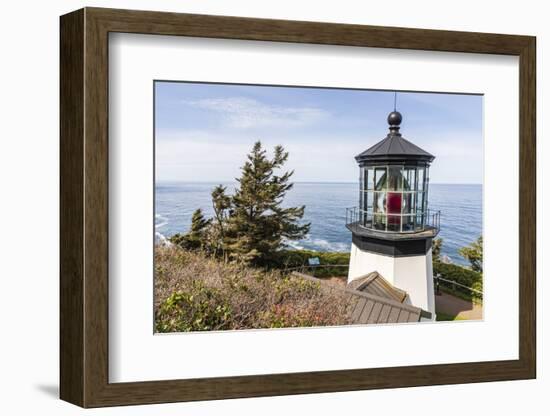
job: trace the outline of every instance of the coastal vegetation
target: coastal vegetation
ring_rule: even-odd
[[[470,262],[472,270],[477,272],[482,273],[483,269],[483,239],[480,235],[477,240],[469,245],[460,249],[459,250],[459,254],[463,257]]]
[[[472,267],[468,268],[455,264],[442,261],[440,254],[443,243],[443,239],[439,238],[432,240],[432,247],[433,271],[434,276],[440,276],[449,281],[459,284],[455,285],[444,281],[440,281],[440,289],[466,300],[481,302],[483,296],[475,291],[483,292],[483,283],[482,264],[483,254],[482,235],[476,241],[465,247],[460,249],[459,253],[469,261]],[[466,289],[460,286],[461,285],[474,290],[474,291]]]
[[[282,207],[285,194],[294,186],[289,180],[293,171],[278,173],[288,158],[288,153],[280,146],[275,147],[272,158],[268,158],[260,142],[256,142],[241,169],[241,175],[233,195],[229,195],[223,185],[215,186],[210,193],[214,216],[207,219],[200,208],[193,213],[190,230],[184,234],[175,234],[170,239],[171,246],[157,246],[155,250],[155,319],[157,332],[168,332],[315,326],[350,324],[349,299],[345,292],[331,290],[325,286],[293,276],[292,270],[307,263],[308,257],[315,256],[329,263],[347,264],[350,256],[343,253],[302,252],[287,250],[286,241],[303,239],[308,232],[310,224],[301,222],[305,207]],[[327,268],[325,275],[335,272]]]
[[[310,224],[301,222],[306,207],[283,207],[282,203],[287,192],[294,186],[290,181],[294,171],[279,172],[289,157],[282,146],[275,146],[272,159],[268,157],[259,140],[254,145],[241,169],[241,176],[237,179],[238,185],[233,195],[228,195],[226,187],[220,184],[212,190],[211,197],[214,217],[206,220],[200,208],[194,212],[190,231],[186,234],[176,234],[169,241],[187,250],[202,250],[211,255],[227,261],[234,261],[242,264],[256,266],[268,266],[280,262],[280,251],[285,245],[285,241],[299,240],[305,237],[309,231]]]
[[[440,284],[440,288],[445,291],[461,298],[468,300],[482,301],[482,296],[474,291],[462,288],[459,284],[480,292],[483,292],[483,277],[481,273],[471,270],[455,264],[438,262],[433,264],[433,270],[434,276],[440,275],[447,280],[458,283],[458,285],[454,285],[443,281]]]
[[[228,263],[199,251],[184,250],[176,246],[157,246],[155,250],[155,302],[156,332],[169,332],[198,331],[234,329],[246,329],[343,325],[350,323],[349,300],[344,291],[330,290],[330,283],[322,285],[296,277],[278,270],[267,270],[234,262]]]

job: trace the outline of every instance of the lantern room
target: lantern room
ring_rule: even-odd
[[[435,157],[402,137],[399,131],[402,118],[400,112],[394,111],[388,115],[389,133],[385,139],[355,157],[360,167],[360,179],[359,206],[355,215],[356,224],[363,228],[381,232],[394,233],[411,233],[423,231],[429,221],[428,200],[429,176],[429,166]]]
[[[427,210],[428,166],[412,166],[405,164],[374,164],[360,167],[360,184],[359,207],[362,227],[388,232],[409,232],[422,231],[426,223]]]

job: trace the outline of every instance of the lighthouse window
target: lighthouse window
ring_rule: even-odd
[[[404,169],[403,190],[406,191],[410,191],[415,189],[416,171],[416,167],[407,167]]]
[[[418,213],[416,216],[416,225],[415,223],[416,230],[421,230],[424,228],[425,220],[425,214],[423,213]]]
[[[374,195],[372,191],[369,191],[365,192],[365,210],[372,211],[373,207],[373,203]]]
[[[401,191],[403,187],[403,181],[402,166],[391,166],[388,168],[389,176],[389,180],[386,188],[390,191]]]
[[[373,206],[373,210],[375,214],[385,214],[386,212],[386,193],[384,192],[375,192],[374,195]]]
[[[413,231],[414,229],[414,215],[403,215],[402,220],[402,230],[405,231]]]
[[[404,192],[403,195],[402,210],[402,214],[410,214],[414,212],[414,194],[410,192]]]
[[[399,215],[388,215],[387,218],[388,227],[387,228],[388,231],[397,232],[401,231],[401,216]]]
[[[373,215],[372,211],[367,211],[363,213],[363,215],[364,225],[370,227],[373,220]]]
[[[388,214],[401,214],[402,212],[402,193],[400,192],[387,192],[386,197],[386,209]]]
[[[425,174],[424,168],[418,168],[417,175],[418,178],[417,187],[416,189],[419,191],[424,191],[425,186],[424,182]]]
[[[417,195],[416,211],[420,213],[424,211],[424,192],[418,192]]]
[[[374,169],[372,168],[365,168],[367,173],[366,180],[366,189],[369,190],[373,190],[374,188]]]
[[[375,190],[379,191],[387,189],[386,188],[386,170],[388,170],[384,167],[382,168],[375,168],[374,173]]]
[[[399,165],[388,165],[386,166],[365,166],[360,168],[360,187],[359,210],[356,220],[364,227],[382,231],[395,232],[411,232],[424,229],[427,223],[426,213],[427,208],[428,172],[427,167]]]
[[[387,219],[386,215],[382,214],[377,214],[375,213],[373,217],[373,228],[377,230],[380,230],[385,231],[386,229],[386,219]]]

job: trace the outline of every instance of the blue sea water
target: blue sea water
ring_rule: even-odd
[[[295,183],[293,189],[287,194],[284,204],[288,206],[306,205],[304,221],[311,223],[310,232],[306,239],[289,243],[293,248],[309,249],[323,251],[349,251],[351,244],[351,233],[345,228],[346,208],[358,205],[358,183]],[[429,195],[429,209],[441,211],[441,230],[439,236],[444,239],[442,254],[449,257],[453,262],[466,265],[467,263],[458,253],[458,249],[474,241],[482,232],[482,185],[430,184]],[[213,214],[210,195],[212,189],[218,183],[165,182],[156,184],[155,207],[155,226],[158,239],[164,239],[176,233],[186,232],[189,228],[193,211],[201,207],[207,217]],[[229,193],[233,191],[235,184],[225,184]]]

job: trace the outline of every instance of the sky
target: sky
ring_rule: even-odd
[[[231,182],[237,177],[248,153],[255,141],[261,141],[270,156],[274,146],[280,144],[290,153],[284,170],[295,170],[293,182],[357,182],[359,173],[354,157],[384,138],[388,132],[387,116],[394,108],[394,92],[384,91],[195,83],[155,81],[155,160],[156,178],[158,182],[174,181]],[[397,109],[403,116],[401,131],[403,137],[436,156],[431,166],[430,179],[431,183],[482,184],[483,170],[482,96],[415,92],[397,92]]]

